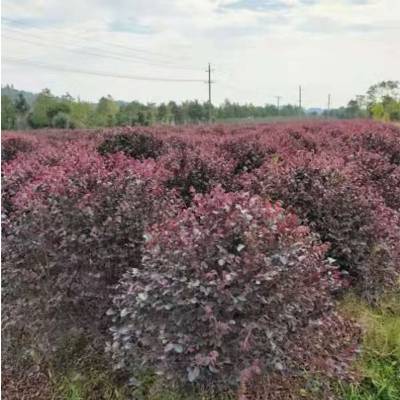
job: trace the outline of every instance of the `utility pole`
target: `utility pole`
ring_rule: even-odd
[[[300,84],[299,89],[299,112],[301,111],[302,105],[302,88]]]
[[[281,96],[276,96],[277,102],[277,106],[278,116],[279,114],[280,106],[280,102]]]
[[[327,110],[328,108],[328,113],[329,113],[331,105],[331,94],[328,94],[328,105]]]
[[[212,114],[211,110],[212,106],[211,95],[211,84],[213,83],[211,80],[211,66],[209,62],[208,65],[208,71],[207,69],[208,75],[208,113],[209,123],[211,123],[212,118]]]

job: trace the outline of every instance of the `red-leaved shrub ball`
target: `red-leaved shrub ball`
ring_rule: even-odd
[[[123,277],[114,300],[114,308],[110,310],[114,320],[113,341],[109,347],[117,367],[133,372],[144,366],[152,368],[170,378],[203,382],[235,382],[242,372],[256,363],[268,369],[282,368],[286,362],[283,346],[292,336],[306,327],[309,322],[329,313],[331,308],[331,290],[339,285],[338,272],[324,260],[326,246],[317,241],[305,226],[300,225],[295,215],[286,212],[278,205],[274,205],[258,196],[252,196],[247,193],[227,193],[218,187],[209,194],[196,196],[190,208],[182,210],[177,217],[154,225],[147,231],[141,268],[132,268]]]

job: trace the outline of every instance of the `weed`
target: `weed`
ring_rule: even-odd
[[[362,378],[359,384],[340,384],[340,390],[345,400],[400,400],[400,295],[396,293],[383,299],[373,308],[350,297],[345,302],[343,308],[345,312],[359,320],[365,332],[363,340],[361,356],[356,366]]]

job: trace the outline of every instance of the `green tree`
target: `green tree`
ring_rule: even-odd
[[[172,123],[177,124],[182,124],[184,121],[184,114],[182,106],[177,105],[177,103],[173,101],[171,101],[168,103],[168,107],[170,111],[172,120]]]
[[[144,105],[136,101],[133,101],[128,104],[121,106],[118,113],[116,117],[118,125],[127,126],[131,126],[139,124],[139,113],[145,109]]]
[[[400,81],[392,81],[383,81],[372,86],[368,89],[367,94],[367,98],[369,103],[371,104],[375,103],[382,102],[384,98],[391,98],[397,100],[399,99],[400,89]]]
[[[150,125],[154,124],[157,120],[157,107],[155,103],[147,103],[145,111],[147,122],[148,125]]]
[[[16,128],[19,129],[26,129],[27,127],[27,116],[30,108],[29,105],[26,100],[24,95],[20,92],[15,100],[14,103],[16,110],[17,115],[16,118]]]
[[[162,103],[158,106],[157,111],[157,121],[162,122],[160,123],[164,123],[166,122],[167,112],[167,108],[165,104],[163,103]]]
[[[138,112],[138,116],[137,123],[140,125],[145,126],[149,125],[148,116],[146,112],[142,110]]]
[[[95,105],[87,102],[75,101],[70,104],[70,115],[71,125],[76,128],[88,128],[96,126]]]
[[[369,111],[374,119],[381,120],[385,120],[385,121],[389,120],[388,116],[385,112],[385,111],[384,107],[382,103],[374,103],[370,105]]]
[[[29,125],[33,128],[40,128],[47,127],[51,126],[51,119],[57,112],[53,114],[53,108],[56,107],[57,100],[55,98],[51,93],[49,89],[44,89],[37,97],[33,105],[32,110],[28,118]]]
[[[63,129],[67,129],[71,128],[71,120],[70,115],[64,112],[60,111],[52,118],[52,126],[55,128]]]
[[[18,93],[18,96],[14,103],[15,105],[16,111],[21,115],[26,115],[26,114],[29,110],[29,106],[23,94],[22,93]]]
[[[53,121],[54,117],[60,113],[66,114],[70,114],[71,108],[70,103],[64,100],[58,101],[60,100],[55,100],[49,107],[47,111],[47,114],[50,121]]]
[[[205,114],[203,106],[197,101],[199,100],[195,100],[188,103],[188,106],[187,111],[190,122],[197,123],[203,121],[205,118]]]
[[[16,121],[17,111],[14,104],[10,98],[8,96],[2,95],[1,98],[1,128],[7,130],[14,129]]]
[[[367,92],[367,108],[369,113],[373,118],[387,121],[392,120],[400,120],[400,81],[383,81],[371,86]]]
[[[107,126],[111,127],[116,125],[117,119],[116,117],[119,110],[119,106],[113,99],[109,94],[107,97],[102,97],[99,102],[96,109],[96,121],[98,125],[103,126]]]
[[[385,96],[382,100],[382,105],[385,111],[386,116],[389,121],[399,121],[400,119],[400,101],[396,101],[396,99],[388,96],[387,97]]]

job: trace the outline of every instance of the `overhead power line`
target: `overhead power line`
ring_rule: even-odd
[[[135,57],[156,57],[160,59],[152,61],[166,62],[170,62],[175,58],[175,62],[180,63],[183,58],[181,57],[177,58],[167,54],[160,53],[130,46],[123,45],[119,43],[110,42],[102,40],[98,40],[96,37],[96,44],[102,44],[106,46],[111,46],[114,50],[114,48],[118,48],[135,53],[136,53]],[[40,29],[40,27],[29,24],[24,23],[21,21],[11,19],[9,18],[3,17],[0,19],[8,24],[2,27],[6,26],[8,30],[9,29],[22,34],[26,34],[27,32],[23,30],[22,31],[14,28],[13,25],[19,25],[26,28],[32,29]],[[83,36],[75,33],[71,34],[68,34],[68,37],[77,38],[86,42],[92,40],[92,39]],[[44,39],[29,32],[29,36],[35,36],[42,40]],[[66,36],[62,32],[54,32],[59,35]],[[90,43],[92,46],[93,42]]]
[[[248,95],[257,96],[261,96],[266,99],[272,100],[276,100],[277,96],[269,95],[267,89],[264,90],[262,89],[251,88],[247,86],[245,87],[239,87],[237,86],[222,80],[218,81],[221,86],[225,86],[227,88],[235,91],[236,92],[240,92],[245,93]]]
[[[191,68],[187,68],[178,66],[174,66],[163,63],[152,62],[141,59],[136,59],[131,56],[119,55],[114,53],[104,52],[105,53],[94,52],[90,50],[75,48],[69,48],[62,45],[58,43],[54,43],[49,44],[42,41],[37,41],[30,39],[23,39],[7,35],[8,34],[2,34],[2,37],[7,39],[42,47],[49,47],[50,45],[53,47],[62,49],[70,52],[74,52],[90,56],[100,57],[101,59],[108,58],[125,61],[130,61],[134,63],[150,65],[158,67],[178,69],[194,71],[198,71],[197,69]]]
[[[20,59],[13,58],[9,58],[5,57],[4,61],[15,64],[31,66],[39,68],[82,74],[116,78],[134,80],[148,81],[169,82],[204,82],[204,79],[196,79],[174,78],[163,78],[157,77],[143,76],[124,74],[116,74],[98,71],[92,71],[76,68],[66,67],[59,65],[52,65],[44,63],[37,63],[32,61]]]

